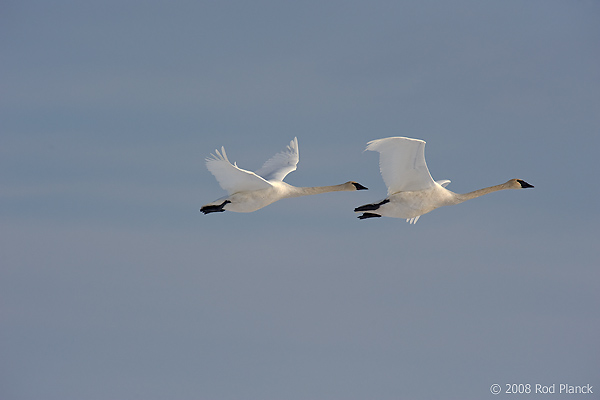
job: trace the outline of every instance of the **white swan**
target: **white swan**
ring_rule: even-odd
[[[444,188],[451,182],[449,180],[433,181],[426,164],[424,155],[425,141],[421,140],[402,137],[392,137],[370,141],[365,149],[380,152],[380,171],[388,190],[388,197],[378,202],[357,207],[354,212],[365,212],[357,218],[362,219],[385,216],[387,217],[404,218],[410,223],[415,224],[420,216],[442,206],[453,205],[496,191],[507,189],[534,188],[528,183],[519,179],[512,179],[505,183],[464,194],[455,193]]]
[[[283,198],[296,197],[336,191],[352,191],[368,189],[356,182],[350,181],[340,185],[317,187],[295,187],[282,181],[287,174],[295,170],[299,160],[298,141],[295,137],[283,152],[278,153],[266,162],[256,173],[239,168],[235,163],[231,164],[227,157],[223,146],[220,153],[217,149],[206,161],[207,168],[215,177],[222,188],[227,191],[228,195],[216,200],[201,207],[200,211],[206,214],[214,212],[232,211],[237,212],[253,212]]]

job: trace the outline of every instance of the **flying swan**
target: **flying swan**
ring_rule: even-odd
[[[364,219],[384,216],[398,218],[404,218],[410,223],[415,224],[420,216],[442,206],[453,205],[493,192],[506,189],[512,189],[533,188],[534,186],[520,179],[512,179],[502,184],[481,189],[464,194],[455,193],[445,188],[449,184],[450,180],[433,181],[425,161],[424,150],[426,141],[403,137],[389,137],[368,142],[365,150],[376,151],[380,153],[380,171],[388,190],[387,198],[372,204],[368,204],[355,208],[354,212],[364,212],[357,218]]]
[[[268,160],[256,173],[242,169],[228,160],[223,146],[220,153],[217,149],[206,161],[207,168],[215,177],[222,188],[229,194],[201,207],[200,211],[206,214],[225,211],[242,212],[253,212],[281,199],[286,198],[303,196],[336,191],[352,191],[368,189],[357,182],[351,181],[339,185],[318,187],[295,187],[282,181],[286,175],[295,170],[299,160],[298,141],[295,137],[284,151],[278,153]]]

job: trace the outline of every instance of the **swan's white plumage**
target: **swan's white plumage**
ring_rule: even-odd
[[[256,171],[256,175],[258,175],[269,181],[270,180],[282,181],[289,173],[295,171],[299,160],[299,151],[297,138],[295,137],[287,147],[287,149],[274,155],[273,157],[266,161],[260,169]]]
[[[425,142],[421,140],[402,137],[391,137],[370,141],[365,149],[380,152],[380,171],[388,190],[387,198],[372,204],[367,204],[356,208],[354,212],[365,212],[358,218],[363,219],[383,216],[399,218],[405,218],[408,223],[415,224],[422,215],[442,206],[453,205],[499,190],[528,188],[533,186],[522,180],[512,179],[503,184],[485,188],[464,194],[457,194],[445,188],[450,182],[449,180],[434,181],[431,176],[427,167],[424,154]]]
[[[417,217],[410,218],[406,220],[409,224],[416,224],[416,223],[420,217],[421,216],[415,216]]]
[[[416,139],[396,137],[375,140],[368,142],[366,150],[376,151],[380,153],[380,171],[384,181],[388,189],[388,195],[403,191],[412,191],[428,189],[436,185],[430,174],[426,164],[424,155],[425,141]]]
[[[256,173],[242,169],[230,162],[223,147],[220,152],[216,150],[206,161],[207,168],[215,177],[223,189],[227,191],[228,195],[216,200],[201,207],[200,211],[206,214],[216,212],[222,212],[227,210],[237,212],[253,212],[283,198],[296,197],[336,191],[349,191],[367,189],[358,183],[351,181],[339,185],[315,187],[295,187],[282,181],[290,172],[294,171],[299,160],[298,141],[295,137],[284,151],[278,153],[267,161]]]
[[[208,169],[215,177],[221,187],[231,195],[237,192],[244,191],[253,191],[270,188],[272,185],[264,179],[253,172],[242,169],[233,164],[228,159],[224,147],[222,147],[220,152],[215,149],[215,154],[211,154],[211,157],[206,159],[206,165]]]

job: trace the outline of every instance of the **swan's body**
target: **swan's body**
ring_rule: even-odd
[[[425,161],[424,153],[425,141],[402,137],[391,137],[368,142],[366,150],[376,151],[380,153],[380,171],[388,190],[388,197],[376,203],[364,205],[356,208],[354,212],[364,212],[359,218],[363,219],[382,216],[407,219],[409,223],[416,223],[420,216],[442,206],[453,205],[499,190],[528,188],[534,187],[521,179],[512,179],[505,183],[464,194],[455,193],[445,188],[451,182],[448,180],[434,181],[430,174]]]
[[[351,181],[339,185],[318,187],[295,187],[282,181],[287,174],[295,170],[299,159],[299,155],[297,138],[293,139],[284,151],[278,153],[266,162],[256,173],[242,169],[229,161],[223,147],[220,153],[217,149],[214,155],[206,159],[207,168],[215,177],[223,189],[227,191],[228,195],[202,206],[200,210],[205,214],[216,212],[230,211],[237,212],[253,212],[283,198],[296,197],[336,191],[351,191],[367,189],[358,183]]]

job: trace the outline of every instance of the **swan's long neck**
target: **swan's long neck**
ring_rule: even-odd
[[[338,191],[352,191],[356,190],[356,187],[348,183],[336,185],[331,186],[309,187],[291,187],[286,197],[297,197]]]
[[[484,188],[467,193],[461,194],[455,193],[454,198],[456,202],[455,204],[458,204],[468,200],[472,199],[494,192],[512,188],[508,186],[508,182],[502,184]]]

